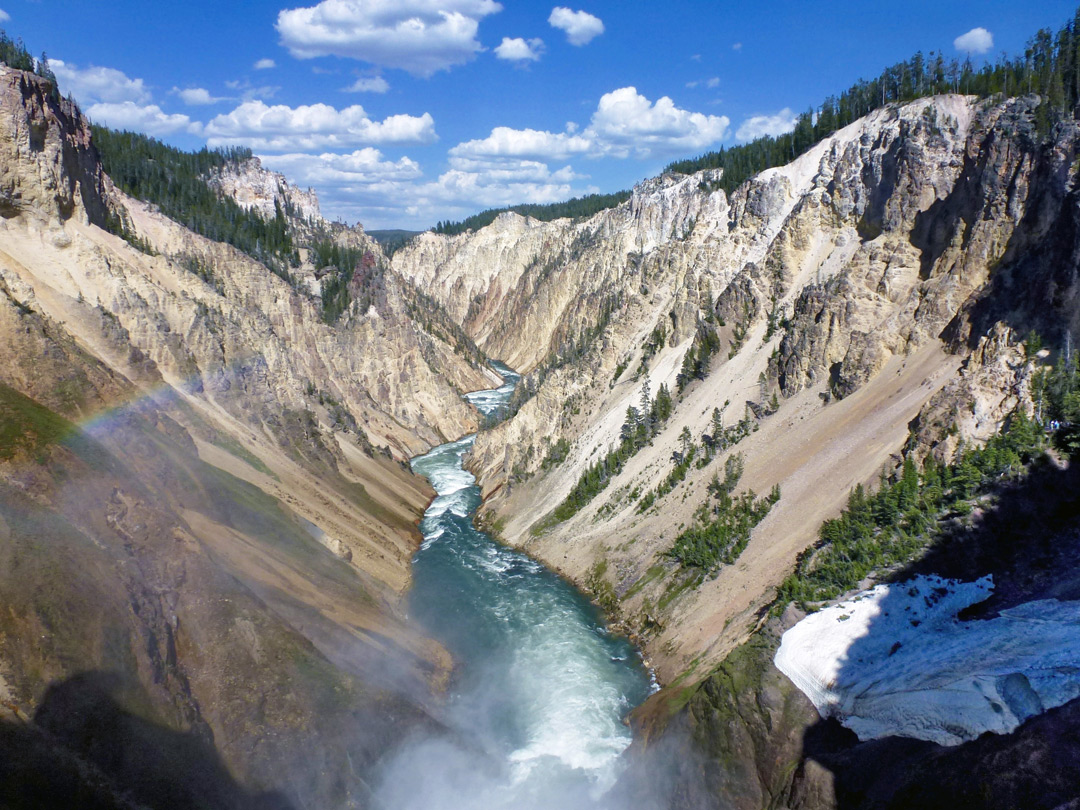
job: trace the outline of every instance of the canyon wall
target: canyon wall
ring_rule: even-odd
[[[416,525],[432,492],[404,463],[409,456],[475,429],[479,414],[459,396],[496,380],[444,329],[428,329],[446,318],[394,272],[361,231],[332,230],[350,245],[368,247],[350,290],[353,303],[334,324],[324,322],[318,298],[228,245],[209,241],[116,189],[100,167],[87,120],[38,76],[0,67],[0,413],[5,434],[0,462],[0,552],[5,608],[0,624],[0,734],[5,784],[33,785],[41,807],[67,784],[108,806],[188,806],[289,806],[367,804],[367,771],[391,743],[418,726],[436,728],[429,711],[449,673],[448,655],[407,623],[401,599],[410,582],[409,562],[420,540]],[[250,165],[222,189],[255,205],[273,182]],[[314,277],[318,269],[305,264],[296,273]],[[53,773],[55,781],[36,784],[40,773]]]
[[[1016,411],[1031,413],[1034,366],[1021,341],[1033,329],[1062,350],[1079,324],[1075,122],[1065,120],[1046,138],[1035,133],[1034,99],[989,100],[944,96],[883,108],[830,136],[785,166],[761,172],[729,195],[717,188],[717,174],[666,175],[639,185],[627,203],[582,221],[538,222],[507,213],[486,229],[453,237],[425,234],[394,256],[394,266],[432,292],[484,350],[528,372],[514,418],[480,435],[470,464],[484,485],[488,526],[584,586],[640,641],[666,688],[637,714],[639,754],[692,740],[672,789],[675,806],[861,807],[874,796],[899,806],[923,789],[890,769],[881,779],[856,779],[875,755],[818,727],[816,711],[770,663],[778,631],[764,626],[776,588],[855,488],[897,468],[902,451],[950,459],[959,444],[986,440]],[[737,453],[744,468],[738,492],[766,493],[778,483],[781,495],[736,559],[706,576],[693,575],[668,555],[675,539],[710,501],[709,486]],[[675,396],[673,414],[580,510],[561,521],[555,511],[586,471],[622,442],[628,412],[664,383]],[[953,758],[888,742],[912,774],[924,766],[940,786],[951,763],[977,761],[971,748]],[[736,445],[711,452],[661,491],[692,442],[700,456],[717,435],[714,408],[724,427],[746,426]],[[1027,726],[999,746],[1002,761],[1033,774]],[[688,374],[683,359],[711,332],[715,347],[704,368]],[[950,575],[974,578],[994,567],[982,553],[980,565],[946,565]],[[1019,797],[1021,784],[988,774],[980,784]],[[940,794],[977,807],[963,785]],[[1025,566],[996,562],[1001,578]],[[1066,726],[1041,720],[1057,740]],[[1019,550],[1045,541],[1025,536]]]
[[[837,513],[852,486],[873,481],[915,431],[922,446],[946,455],[960,439],[986,439],[1016,407],[1029,406],[1029,367],[1018,340],[1033,327],[1059,341],[1075,317],[1075,281],[1056,259],[1041,260],[1037,287],[1018,297],[999,290],[1033,261],[1029,245],[1051,252],[1073,181],[1074,132],[1065,125],[1056,143],[1040,147],[1034,137],[1030,100],[996,102],[945,95],[880,110],[825,139],[786,166],[763,171],[729,196],[716,187],[716,174],[666,175],[639,185],[628,202],[583,221],[535,222],[507,212],[488,228],[455,237],[424,234],[393,257],[394,266],[435,295],[487,353],[519,364],[531,394],[510,421],[480,435],[471,465],[481,476],[492,518],[508,542],[525,548],[581,583],[598,563],[618,598],[618,614],[639,633],[665,681],[691,666],[719,662],[746,634],[799,553],[815,540],[820,521]],[[673,565],[664,555],[680,528],[690,525],[710,479],[736,451],[745,457],[744,485],[762,494],[778,483],[784,493],[736,563],[671,600]],[[666,425],[585,508],[564,523],[545,521],[589,465],[618,443],[627,408],[638,405],[643,382],[653,395],[663,382],[675,393],[684,356],[704,329],[714,330],[719,344],[703,379],[689,379]],[[712,432],[714,407],[728,426],[749,417],[753,432],[642,511],[639,500],[671,471],[684,427],[695,441]],[[559,439],[571,442],[564,462],[543,463]]]

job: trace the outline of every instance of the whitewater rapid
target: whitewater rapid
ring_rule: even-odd
[[[481,501],[474,477],[462,464],[476,437],[465,437],[412,460],[414,471],[428,478],[437,493],[420,526],[424,541],[414,560],[414,583],[410,601],[410,616],[450,650],[457,666],[442,721],[460,737],[460,743],[441,738],[420,739],[393,758],[379,797],[391,808],[564,808],[594,806],[617,778],[631,734],[623,718],[650,693],[651,680],[636,650],[625,639],[611,635],[595,608],[575,589],[529,557],[497,543],[473,526],[473,516]],[[504,366],[496,366],[507,382],[498,389],[466,395],[484,414],[498,414],[508,403],[518,376]]]

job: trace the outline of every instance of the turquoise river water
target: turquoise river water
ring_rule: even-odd
[[[423,545],[414,560],[414,583],[410,599],[410,615],[451,652],[457,665],[443,720],[459,737],[453,743],[444,738],[416,741],[395,756],[378,794],[388,808],[487,810],[553,807],[563,810],[596,806],[618,775],[620,754],[630,743],[630,731],[623,721],[627,713],[651,692],[651,679],[636,650],[626,639],[610,634],[594,606],[566,582],[529,557],[497,543],[473,526],[473,516],[482,499],[473,475],[462,467],[475,435],[437,447],[412,461],[414,471],[427,477],[437,493],[422,522]],[[465,395],[486,415],[498,416],[512,395],[519,375],[496,363],[506,382],[501,388]]]

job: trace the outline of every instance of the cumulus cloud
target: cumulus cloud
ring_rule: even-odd
[[[760,115],[751,117],[745,120],[736,131],[735,138],[741,142],[751,141],[763,136],[778,136],[790,132],[796,127],[797,115],[789,108],[785,108],[773,115]]]
[[[427,184],[416,190],[427,198],[451,202],[469,202],[489,207],[509,205],[522,202],[542,203],[561,201],[574,193],[570,182],[580,177],[568,166],[553,172],[545,163],[535,161],[511,160],[489,163],[465,160],[451,162],[451,169],[441,175],[436,183]]]
[[[544,50],[544,42],[538,38],[529,39],[504,37],[500,45],[494,49],[497,58],[509,61],[520,63],[539,60]]]
[[[186,104],[190,106],[196,106],[209,105],[221,102],[226,99],[218,97],[213,97],[206,88],[196,87],[182,89],[177,87],[173,87],[171,93],[177,95]]]
[[[976,27],[955,39],[953,44],[958,51],[981,54],[986,53],[994,46],[993,34],[983,27]]]
[[[503,9],[496,0],[324,0],[315,6],[283,10],[279,14],[276,26],[284,46],[298,59],[332,55],[356,59],[384,67],[401,69],[422,78],[469,61],[483,48],[476,37],[480,19]]]
[[[459,143],[448,152],[453,157],[535,157],[552,160],[563,160],[575,155],[625,157],[632,155],[643,158],[703,148],[721,140],[727,133],[731,121],[725,116],[712,116],[680,109],[666,96],[653,103],[630,86],[605,94],[601,99],[588,127],[579,133],[571,122],[562,133],[530,129],[494,128],[488,137]]]
[[[519,130],[501,126],[493,129],[487,138],[462,142],[448,151],[452,157],[540,157],[556,160],[562,160],[574,155],[584,154],[592,150],[593,146],[590,139],[570,132],[558,133],[528,129]]]
[[[136,131],[156,136],[161,136],[184,132],[200,134],[202,130],[201,124],[192,121],[187,115],[165,113],[157,104],[141,105],[131,101],[117,102],[104,102],[91,105],[86,111],[91,120],[99,124],[103,124],[115,129]]]
[[[0,22],[6,22],[10,20],[10,15],[2,9],[0,9]]]
[[[82,69],[58,59],[50,59],[49,64],[59,81],[62,90],[66,93],[71,93],[82,105],[93,105],[99,103],[115,103],[132,102],[136,104],[145,104],[151,100],[151,94],[141,78],[132,79],[121,71],[113,68],[92,66]]]
[[[380,94],[388,92],[390,86],[386,80],[380,76],[373,76],[371,77],[359,77],[351,86],[342,89],[345,92],[368,92]]]
[[[740,51],[744,45],[740,42],[735,42],[732,46],[732,50],[736,51]]]
[[[550,25],[564,31],[570,44],[577,46],[583,46],[604,32],[603,22],[597,17],[585,11],[574,11],[566,7],[554,7],[550,15],[548,21]]]
[[[632,86],[618,89],[604,95],[592,117],[590,127],[583,133],[590,137],[600,153],[626,158],[632,151],[640,158],[677,151],[700,149],[721,140],[727,133],[731,121],[725,116],[713,116],[678,108],[670,98],[665,96],[652,103]]]
[[[396,161],[385,160],[378,148],[366,147],[347,154],[324,153],[320,154],[292,153],[272,156],[268,155],[261,158],[265,165],[288,176],[292,180],[300,184],[319,188],[364,185],[390,180],[412,180],[421,176],[422,172],[417,162],[405,156]]]
[[[585,179],[568,166],[552,169],[542,161],[500,156],[473,157],[451,156],[449,169],[436,178],[425,181],[419,164],[406,156],[394,161],[385,159],[378,149],[367,147],[348,154],[325,153],[317,155],[299,153],[261,156],[264,165],[285,174],[294,183],[317,187],[322,209],[327,216],[363,222],[367,227],[427,227],[440,217],[463,218],[480,208],[497,207],[524,202],[553,202],[596,191],[595,187],[578,185],[577,180]]]
[[[256,70],[262,70],[271,69],[276,67],[276,62],[270,58],[263,58],[256,61],[252,67]]]
[[[340,110],[325,104],[303,105],[295,108],[284,105],[269,106],[257,99],[242,104],[229,113],[218,115],[205,126],[209,146],[246,145],[256,150],[275,151],[296,151],[345,148],[367,144],[404,143],[427,143],[436,140],[433,117],[427,112],[421,116],[393,115],[380,122],[372,120],[361,106],[355,105]]]
[[[450,157],[469,158],[491,157],[536,158],[562,160],[575,156],[628,158],[632,155],[645,158],[709,146],[724,138],[731,123],[727,116],[712,116],[678,108],[670,97],[664,96],[653,103],[633,87],[621,87],[601,97],[589,125],[579,133],[575,124],[567,123],[565,132],[557,133],[540,130],[515,130],[508,126],[496,126],[486,138],[465,141],[449,151]]]

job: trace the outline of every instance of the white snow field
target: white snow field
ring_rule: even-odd
[[[899,735],[953,746],[988,732],[1008,733],[1028,718],[1080,696],[1080,602],[1033,601],[1002,611],[998,618],[962,622],[955,617],[963,609],[986,599],[994,589],[991,576],[965,583],[933,576],[920,577],[901,584],[880,585],[851,599],[808,616],[785,633],[773,662],[814,704],[823,717],[835,716],[863,740]]]

